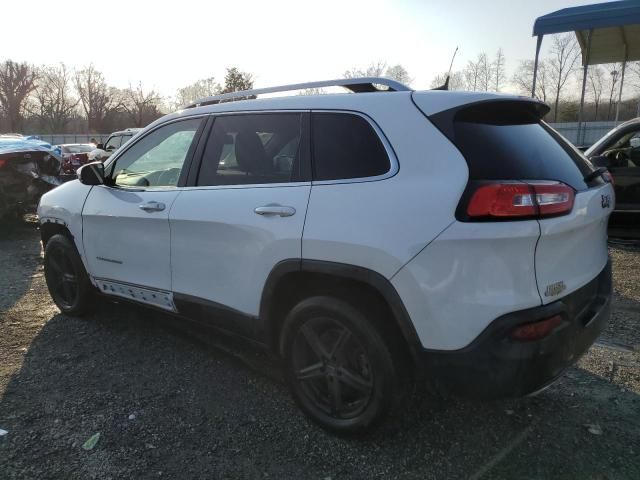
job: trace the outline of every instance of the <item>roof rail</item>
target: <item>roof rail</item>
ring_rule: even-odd
[[[241,98],[252,97],[263,94],[291,91],[313,88],[318,88],[336,86],[341,86],[355,93],[383,91],[412,91],[409,87],[401,83],[391,79],[380,77],[361,77],[359,78],[353,78],[329,80],[295,84],[233,92],[202,98],[183,107],[183,109],[215,104],[225,101]],[[387,90],[377,89],[377,85],[387,86]]]

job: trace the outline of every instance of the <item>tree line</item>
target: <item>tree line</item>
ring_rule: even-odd
[[[222,85],[210,78],[198,81],[177,91],[174,99],[163,98],[155,89],[145,88],[141,82],[124,88],[117,88],[108,84],[103,73],[90,65],[74,70],[63,64],[36,67],[25,62],[21,63],[9,60],[0,63],[0,132],[25,132],[54,133],[77,132],[103,133],[130,127],[142,127],[170,111],[201,97],[252,88],[254,76],[235,67],[228,68]]]
[[[169,112],[203,97],[253,88],[254,75],[234,67],[227,68],[224,79],[220,82],[214,77],[205,78],[178,89],[172,98],[163,98],[156,90],[145,87],[141,82],[123,89],[109,85],[104,75],[92,65],[73,70],[64,64],[38,67],[29,64],[7,60],[0,63],[0,132],[29,132],[54,133],[77,132],[104,133],[128,127],[141,127]],[[581,54],[579,46],[573,34],[551,36],[550,44],[539,61],[535,96],[552,107],[547,120],[557,122],[577,120],[582,81]],[[484,52],[479,53],[461,69],[452,71],[449,77],[449,90],[520,93],[527,96],[531,94],[534,63],[532,59],[518,62],[509,76],[507,60],[501,47],[491,56]],[[585,121],[612,120],[615,116],[622,73],[622,64],[589,66],[586,88]],[[620,120],[640,115],[640,61],[627,64],[624,95],[620,108]],[[343,78],[365,77],[387,77],[409,85],[414,81],[403,65],[389,65],[382,60],[365,67],[355,67],[343,72]],[[430,87],[434,88],[445,84],[447,73],[440,73],[433,78]],[[323,89],[307,89],[303,94],[325,93]]]

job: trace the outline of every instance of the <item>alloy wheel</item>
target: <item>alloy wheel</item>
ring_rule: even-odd
[[[301,325],[296,334],[293,344],[292,366],[295,379],[303,395],[313,407],[334,418],[343,420],[355,418],[365,410],[371,399],[374,388],[374,375],[366,350],[346,325],[338,320],[330,318],[312,318]]]

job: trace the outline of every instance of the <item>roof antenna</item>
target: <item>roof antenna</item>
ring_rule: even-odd
[[[433,89],[434,90],[445,90],[445,91],[449,90],[449,85],[451,72],[454,60],[457,53],[459,47],[457,45],[456,48],[452,57],[449,70],[448,71],[444,84],[438,87]]]

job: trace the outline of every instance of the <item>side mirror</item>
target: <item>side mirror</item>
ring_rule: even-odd
[[[98,143],[96,146],[97,150],[98,149],[104,150],[104,144],[102,143]]]
[[[597,155],[592,157],[591,156],[590,160],[593,165],[597,167],[603,167],[608,168],[611,166],[611,162],[607,155]]]
[[[96,162],[92,162],[84,165],[77,170],[77,175],[81,183],[85,185],[99,185],[104,183],[104,165],[100,161]]]

